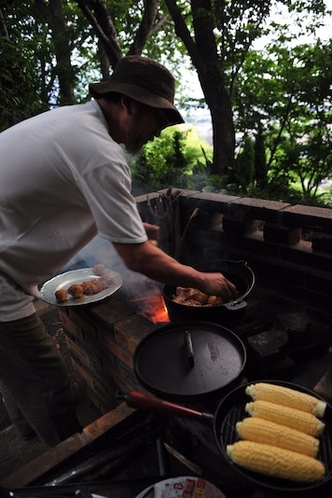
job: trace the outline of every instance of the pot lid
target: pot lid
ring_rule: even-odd
[[[140,383],[149,391],[159,396],[175,399],[191,398],[203,396],[219,390],[238,378],[242,371],[246,360],[246,353],[243,343],[233,332],[226,328],[209,322],[180,322],[162,327],[150,334],[142,340],[136,349],[134,356],[134,371]]]

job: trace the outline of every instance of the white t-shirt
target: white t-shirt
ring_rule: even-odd
[[[131,194],[131,173],[123,150],[110,136],[105,118],[97,102],[93,101],[84,104],[64,107],[49,111],[15,125],[0,134],[0,321],[6,321],[27,316],[31,311],[31,307],[14,301],[12,287],[6,295],[6,289],[10,284],[4,274],[18,284],[24,292],[19,291],[15,294],[17,299],[32,302],[31,296],[39,297],[38,285],[52,276],[98,233],[110,242],[127,243],[143,243],[147,238],[135,201]],[[16,309],[25,309],[17,314]]]

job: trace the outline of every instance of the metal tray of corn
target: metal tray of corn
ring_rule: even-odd
[[[319,437],[319,450],[316,458],[325,465],[325,473],[324,478],[318,481],[309,483],[303,482],[296,482],[292,480],[277,478],[248,470],[234,463],[227,453],[227,446],[233,444],[240,439],[236,429],[236,424],[249,416],[245,409],[246,404],[253,400],[245,391],[248,386],[260,382],[268,383],[290,388],[300,392],[306,393],[316,397],[317,399],[326,401],[314,392],[299,385],[289,382],[269,380],[263,381],[255,381],[238,386],[224,397],[219,403],[214,421],[214,431],[218,446],[221,453],[224,458],[242,478],[251,482],[252,486],[276,492],[303,492],[313,490],[317,491],[319,487],[323,491],[326,487],[331,492],[332,484],[332,406],[327,403],[324,415],[321,419],[325,426],[324,430]]]

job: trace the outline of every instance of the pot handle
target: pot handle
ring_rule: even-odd
[[[140,409],[155,413],[165,414],[200,420],[208,420],[213,422],[214,417],[212,414],[200,411],[171,402],[158,398],[149,394],[134,390],[128,392],[119,390],[116,393],[116,398],[125,400],[129,407]]]
[[[247,306],[247,302],[245,301],[234,301],[227,303],[223,304],[223,307],[231,311],[234,311],[242,309],[246,307]]]

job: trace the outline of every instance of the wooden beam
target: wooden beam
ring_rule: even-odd
[[[135,411],[127,406],[126,403],[122,403],[114,409],[108,412],[84,428],[82,432],[74,434],[54,447],[48,450],[0,481],[0,486],[9,490],[19,489],[28,485],[59,464],[63,462],[78,451],[90,444],[109,430],[128,417]]]

